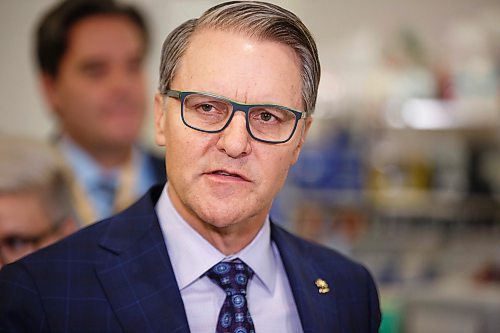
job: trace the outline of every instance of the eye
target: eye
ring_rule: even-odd
[[[272,118],[275,118],[271,113],[267,112],[262,112],[259,116],[261,121],[268,122],[272,120],[274,119]]]
[[[127,69],[128,73],[133,74],[139,73],[141,72],[143,63],[142,58],[141,58],[137,57],[139,58],[134,58],[128,61],[127,64]]]
[[[80,68],[82,74],[86,76],[87,78],[95,80],[105,77],[108,72],[108,68],[103,62],[97,61],[89,61],[89,62],[82,64]]]
[[[209,96],[201,94],[193,94],[187,96],[184,101],[184,105],[185,111],[196,113],[201,116],[214,116],[217,114],[222,114],[226,115],[230,111],[231,107],[229,104],[212,96]]]
[[[214,110],[214,106],[210,104],[203,104],[199,107],[203,110],[202,111],[206,112],[210,112]]]
[[[287,120],[286,111],[280,109],[268,107],[260,108],[261,107],[256,107],[251,110],[250,117],[253,121],[259,122],[262,124],[266,124],[268,125],[281,123]]]
[[[30,244],[30,241],[19,236],[10,236],[6,238],[5,238],[3,242],[4,242],[5,246],[11,250],[12,251],[19,251],[23,249]]]

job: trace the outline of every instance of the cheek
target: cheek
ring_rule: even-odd
[[[198,161],[200,153],[199,152],[201,144],[200,140],[196,140],[196,136],[192,134],[194,131],[184,126],[180,120],[169,117],[166,120],[164,133],[165,141],[165,146],[167,165],[170,169],[175,169],[181,172],[197,164],[196,161]]]
[[[215,147],[218,135],[216,134],[209,134],[194,130],[184,125],[179,114],[176,110],[167,110],[165,122],[165,129],[164,133],[165,137],[165,146],[167,153],[169,150],[176,151],[181,155],[189,155],[192,159],[195,156],[199,157],[212,146]],[[194,159],[190,161],[193,165],[198,160]]]
[[[145,80],[141,78],[139,79],[132,79],[128,82],[130,82],[127,86],[127,94],[131,97],[135,98],[137,100],[146,99],[147,95],[147,87],[146,80]]]
[[[293,152],[292,150],[286,150],[279,153],[271,151],[265,154],[264,153],[260,159],[262,162],[261,173],[262,171],[261,179],[265,180],[268,186],[277,188],[278,191],[281,187],[292,164]]]
[[[94,91],[97,89],[77,89],[73,86],[69,85],[60,90],[59,97],[60,105],[60,109],[69,114],[70,113],[73,115],[78,114],[80,118],[88,119],[92,119],[99,111],[99,105],[98,101],[101,99],[99,91]]]
[[[146,94],[147,86],[145,76],[143,73],[142,75],[141,75],[133,81],[135,84],[135,88],[137,89],[133,89],[139,94],[147,95]]]
[[[70,105],[65,107],[63,110],[63,115],[68,123],[73,123],[75,127],[84,128],[93,128],[97,130],[103,126],[106,122],[102,120],[98,108],[94,107],[94,105],[87,100],[78,103],[77,101],[72,101]]]

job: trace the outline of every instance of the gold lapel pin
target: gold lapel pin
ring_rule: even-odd
[[[315,284],[318,288],[319,293],[324,294],[329,292],[330,290],[327,282],[324,280],[320,278],[318,278],[315,282]]]

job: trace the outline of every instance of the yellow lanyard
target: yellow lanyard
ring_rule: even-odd
[[[77,180],[72,169],[66,160],[65,164],[65,172],[70,184],[73,206],[78,219],[80,220],[81,225],[88,225],[97,221],[97,214],[91,203],[88,193],[84,189],[82,185]],[[118,212],[129,206],[136,198],[134,189],[135,185],[137,172],[131,156],[120,170],[119,173],[118,183],[113,208],[113,212]]]

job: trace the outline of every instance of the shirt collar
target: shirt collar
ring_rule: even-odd
[[[70,164],[75,176],[81,184],[84,184],[88,191],[92,191],[94,186],[100,182],[104,177],[113,180],[115,183],[119,178],[120,168],[104,169],[99,164],[93,157],[75,143],[71,138],[64,134],[59,141],[59,145],[62,152],[67,158],[67,162]],[[133,147],[132,152],[132,162],[134,166],[138,166],[142,163],[144,163],[144,157],[140,150],[136,147]],[[149,183],[145,189],[149,188]]]
[[[93,186],[101,180],[104,174],[108,178],[117,178],[118,169],[105,170],[86,152],[82,149],[67,136],[63,136],[60,142],[61,152],[67,157],[67,161],[71,166],[74,171],[75,176],[82,185],[83,183],[85,187]],[[91,188],[87,189],[91,191]]]
[[[277,270],[276,260],[272,248],[269,216],[263,226],[252,242],[236,254],[226,256],[213,246],[189,225],[175,210],[167,192],[167,183],[155,207],[179,288],[183,290],[205,274],[206,271],[219,262],[231,260],[238,257],[252,268],[256,276],[263,284],[270,293],[274,292]]]

